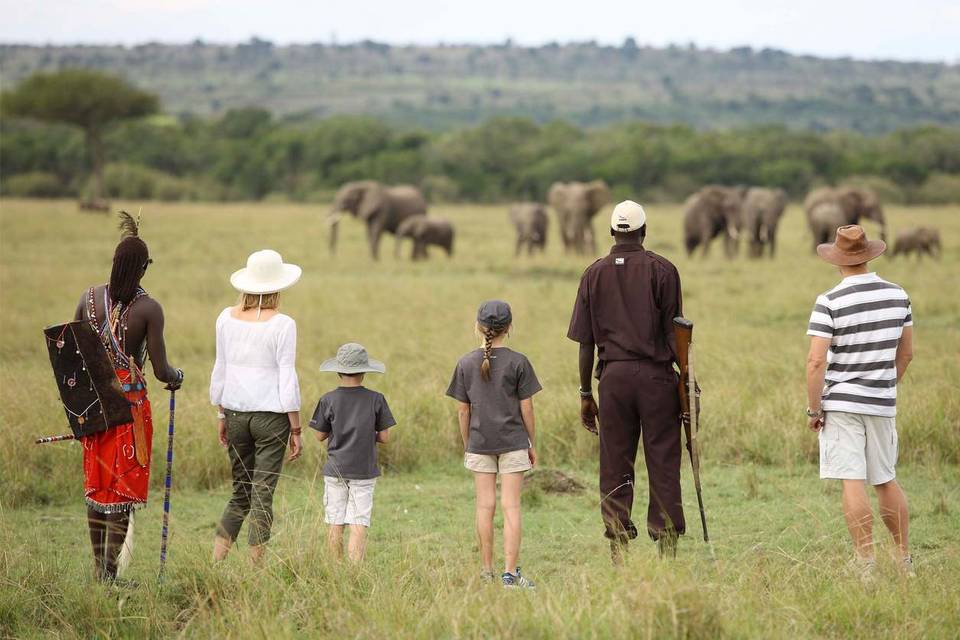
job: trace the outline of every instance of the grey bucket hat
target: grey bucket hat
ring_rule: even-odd
[[[478,311],[477,318],[477,322],[484,326],[497,331],[504,329],[512,323],[512,312],[508,303],[500,300],[491,300],[482,303]]]
[[[384,363],[369,358],[367,351],[363,346],[357,343],[347,343],[340,347],[335,358],[328,359],[321,364],[320,371],[325,372],[333,372],[350,375],[365,373],[385,373],[386,368]]]

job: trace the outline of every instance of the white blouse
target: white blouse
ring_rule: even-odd
[[[299,411],[301,399],[295,364],[296,354],[296,322],[288,316],[279,313],[264,322],[251,322],[233,318],[230,307],[219,314],[216,324],[216,360],[211,377],[210,390],[211,403],[231,410],[247,412],[258,411],[281,413]]]

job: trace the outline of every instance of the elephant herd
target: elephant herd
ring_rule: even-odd
[[[746,238],[749,257],[775,256],[778,225],[787,205],[787,195],[782,189],[759,187],[733,187],[708,184],[690,196],[684,204],[683,243],[688,256],[698,251],[706,257],[712,239],[722,237],[725,256],[732,258],[737,254],[741,237]],[[403,240],[412,240],[411,260],[426,259],[428,246],[438,246],[452,257],[455,231],[450,219],[428,214],[426,200],[418,188],[407,185],[388,186],[371,180],[345,183],[337,192],[328,217],[330,250],[336,251],[338,223],[345,213],[366,223],[369,250],[373,259],[378,259],[381,236],[388,232],[396,237],[395,254],[399,257]],[[603,180],[589,182],[556,182],[548,190],[547,203],[523,202],[511,205],[507,214],[516,231],[515,254],[531,253],[545,250],[550,222],[548,206],[554,210],[564,251],[595,256],[597,248],[592,219],[610,200],[610,189]],[[887,228],[880,200],[872,190],[858,187],[821,187],[810,192],[803,203],[814,249],[821,243],[832,241],[837,227],[869,220],[879,225],[881,239],[886,239]],[[938,230],[927,227],[902,229],[896,237],[891,256],[910,254],[940,256],[940,238]]]

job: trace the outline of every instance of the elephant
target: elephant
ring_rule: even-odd
[[[509,216],[517,232],[515,255],[519,256],[525,246],[528,255],[532,255],[535,250],[545,251],[549,221],[547,213],[547,207],[543,204],[535,202],[514,203],[509,210]]]
[[[880,225],[880,240],[886,240],[886,224],[881,204],[875,193],[869,189],[857,187],[821,187],[810,192],[803,203],[808,222],[813,238],[813,250],[820,244],[831,242],[835,239],[836,229],[840,226],[858,224],[863,217]]]
[[[704,257],[708,255],[709,245],[713,238],[723,234],[725,251],[727,258],[735,257],[738,249],[739,236],[742,225],[742,206],[746,189],[741,187],[728,187],[717,185],[706,185],[688,198],[684,205],[684,243],[688,256],[692,256],[695,250],[702,245],[702,253]]]
[[[919,260],[925,253],[933,257],[939,258],[941,254],[940,234],[936,228],[928,227],[914,227],[901,230],[896,235],[891,257],[899,255],[908,255],[915,252]]]
[[[371,255],[374,260],[379,259],[379,243],[383,232],[395,233],[399,225],[405,220],[415,215],[425,215],[427,210],[427,203],[420,190],[415,187],[407,185],[387,186],[375,181],[357,181],[347,183],[341,186],[337,193],[327,219],[330,230],[329,246],[331,254],[335,253],[337,241],[337,228],[343,213],[348,213],[367,223],[367,236]]]
[[[742,208],[742,228],[748,237],[750,256],[755,258],[762,257],[768,246],[770,259],[774,257],[776,245],[776,237],[778,224],[787,204],[786,192],[782,189],[754,187],[748,189],[744,198]]]
[[[565,251],[573,251],[579,254],[585,254],[589,245],[590,252],[596,253],[596,242],[592,226],[592,218],[610,200],[610,189],[603,180],[595,180],[588,183],[578,182],[556,182],[550,187],[547,198],[550,205],[557,213],[561,236]]]
[[[406,218],[395,231],[396,241],[395,255],[399,258],[402,240],[408,238],[413,240],[412,260],[426,259],[428,255],[427,250],[428,245],[441,246],[446,252],[448,257],[452,257],[455,232],[452,223],[444,218],[422,215]]]

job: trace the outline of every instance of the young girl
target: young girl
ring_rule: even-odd
[[[459,402],[458,413],[460,430],[465,449],[464,467],[474,472],[476,491],[476,525],[480,544],[484,579],[493,579],[493,521],[495,512],[497,473],[501,481],[501,505],[504,516],[504,544],[505,566],[501,581],[505,587],[533,588],[534,584],[521,575],[517,562],[521,538],[520,496],[524,473],[536,464],[534,414],[532,396],[542,389],[529,360],[522,354],[504,347],[503,343],[511,328],[512,316],[509,304],[496,300],[483,303],[478,312],[476,329],[483,340],[482,348],[463,355],[456,367],[446,394]]]

